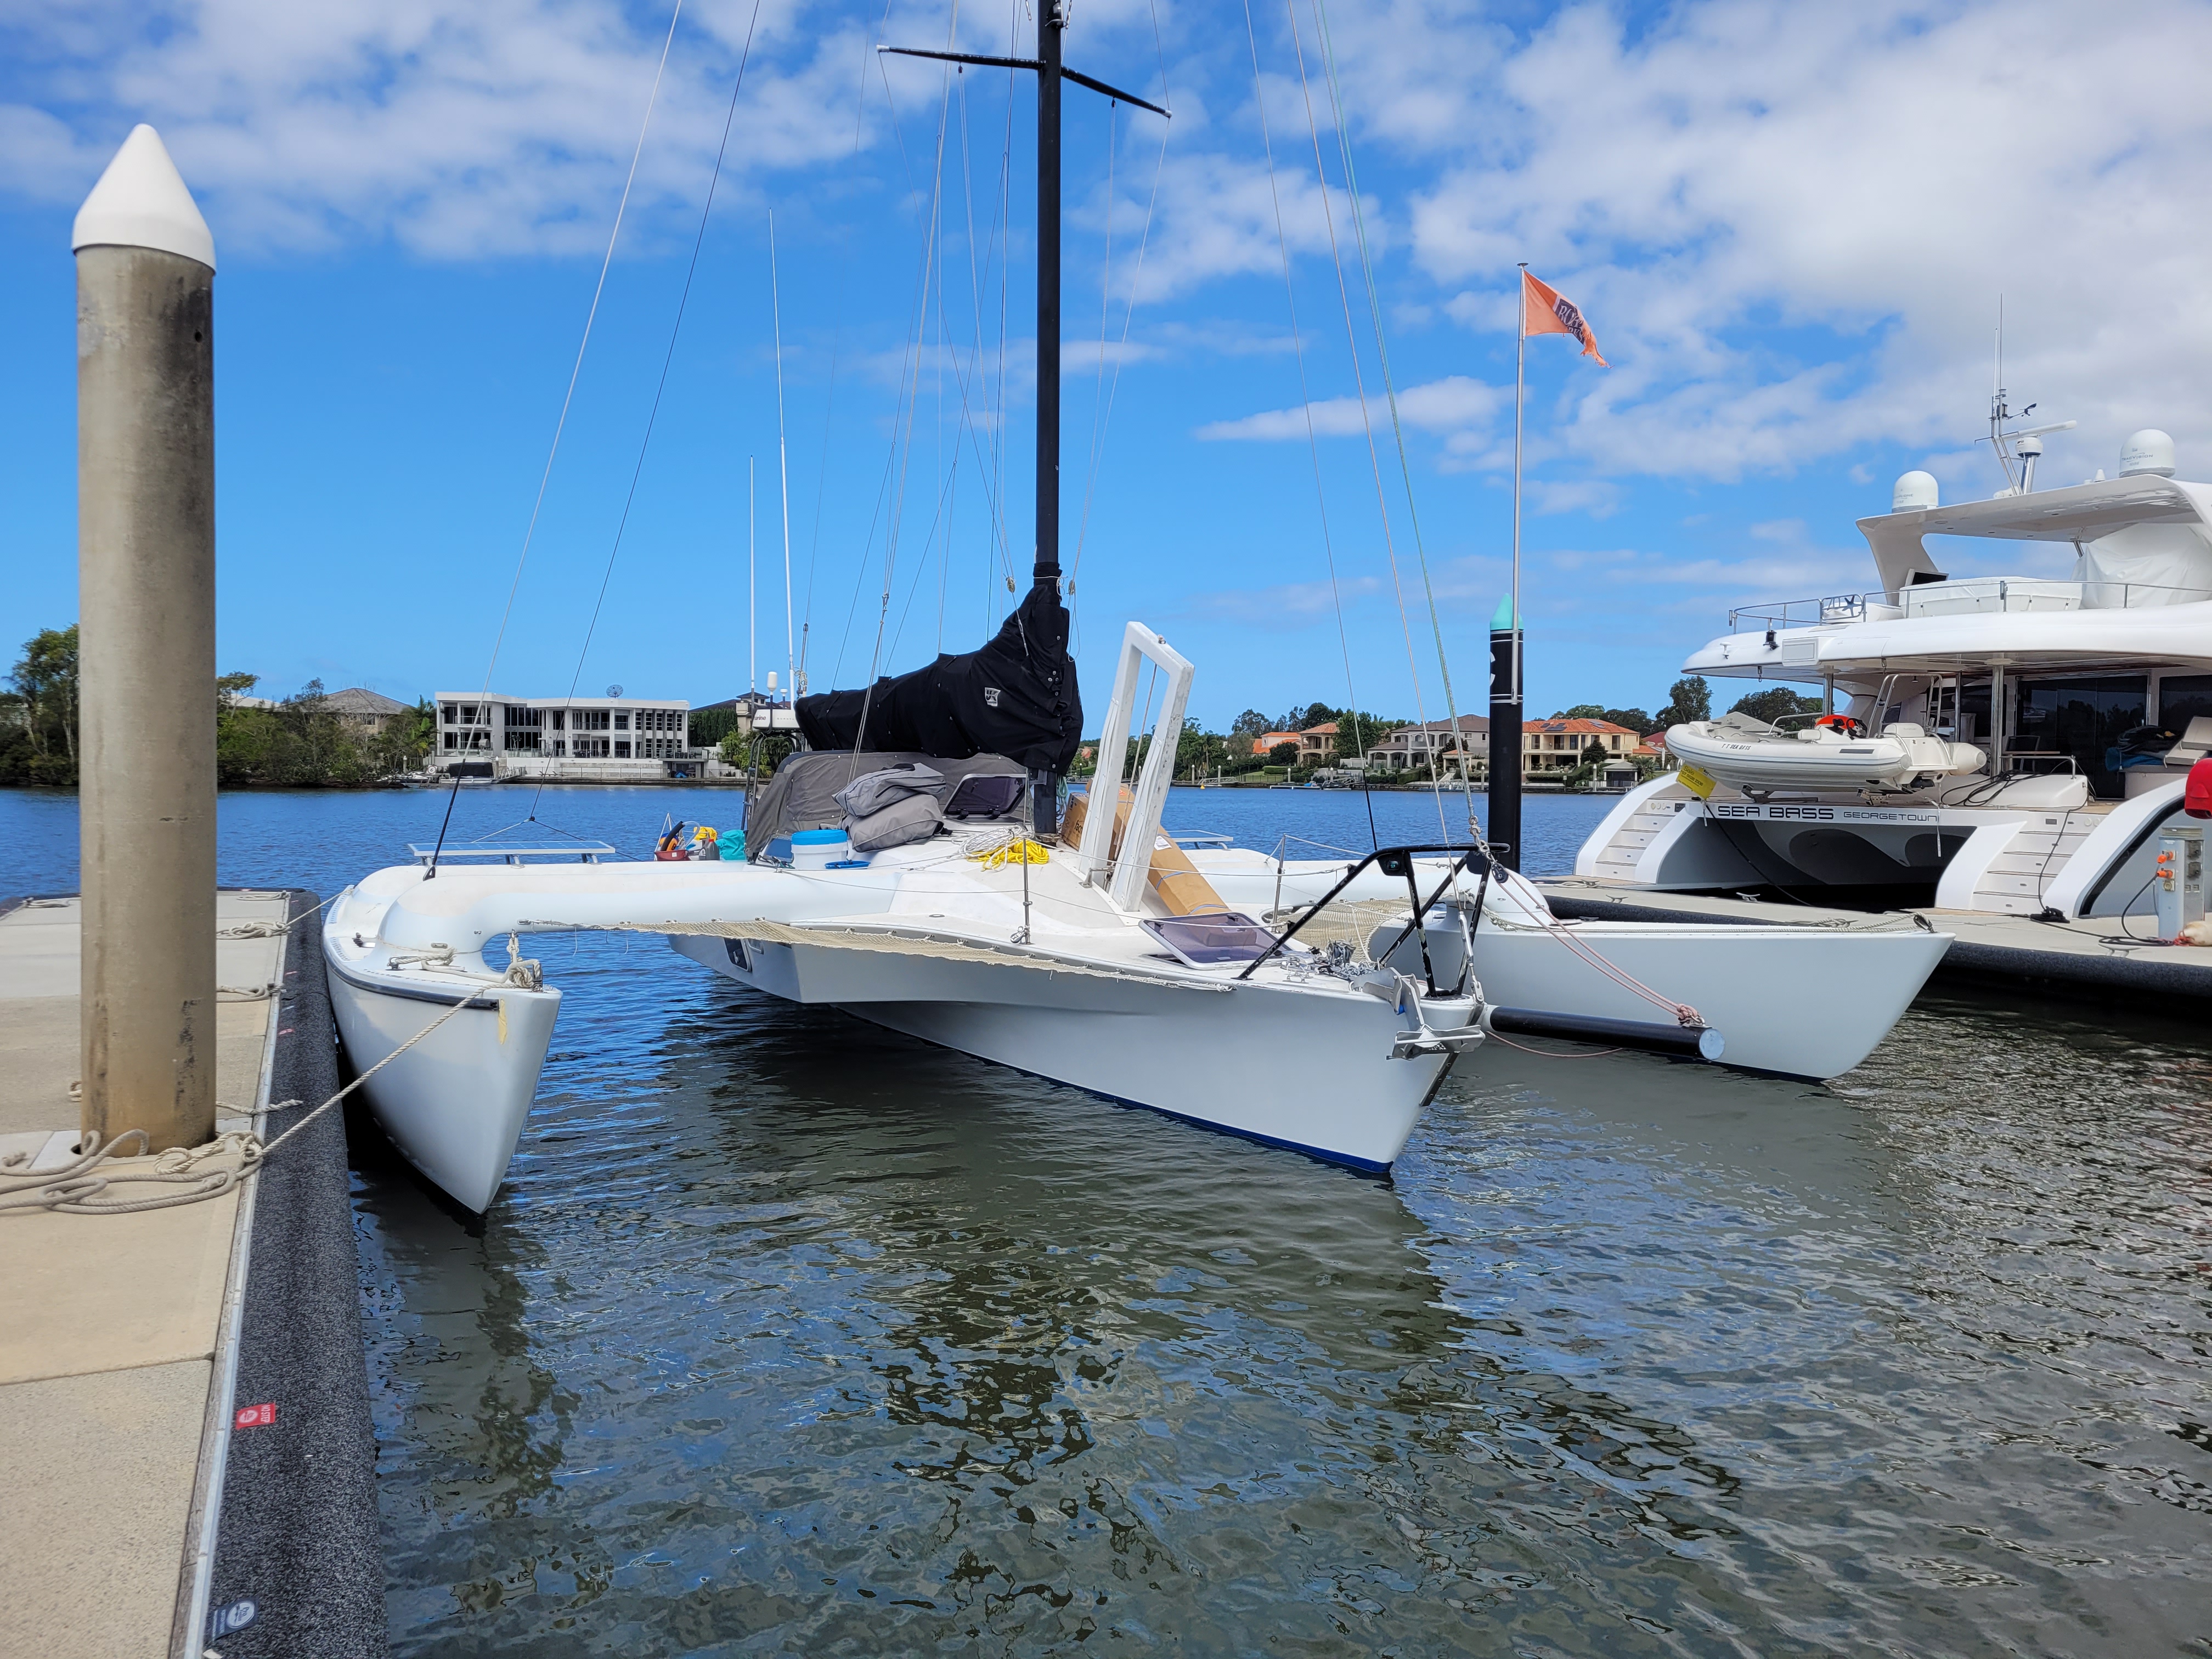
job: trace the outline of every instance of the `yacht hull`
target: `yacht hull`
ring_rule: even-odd
[[[675,950],[738,981],[795,1001],[829,1006],[889,1029],[1109,1098],[1370,1172],[1388,1171],[1452,1062],[1449,1051],[1391,1058],[1395,1044],[1416,1022],[1385,1000],[1352,990],[1330,998],[1249,983],[1215,991],[957,961],[932,963],[928,997],[915,998],[912,963],[843,948],[750,944],[734,951],[720,937],[674,936]],[[1473,1022],[1474,1001],[1425,999],[1423,1006],[1432,1027],[1445,1029]]]

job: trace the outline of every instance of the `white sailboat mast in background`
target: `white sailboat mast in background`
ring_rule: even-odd
[[[787,629],[787,682],[789,696],[794,703],[799,692],[796,670],[795,635],[793,629],[787,462],[780,318],[780,301],[773,212],[769,215],[772,307],[777,397],[779,466],[781,501],[783,561]]]

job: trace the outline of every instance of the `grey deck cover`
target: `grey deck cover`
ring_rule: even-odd
[[[1026,776],[1022,768],[1005,757],[984,753],[958,761],[904,751],[814,750],[790,755],[747,808],[745,848],[748,861],[761,861],[771,843],[799,830],[844,827],[848,816],[835,797],[861,775],[907,762],[935,769],[944,781],[926,792],[942,810],[963,780],[977,774]],[[1024,795],[1000,822],[1021,822],[1027,805]]]

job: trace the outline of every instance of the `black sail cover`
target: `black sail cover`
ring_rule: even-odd
[[[801,697],[796,705],[800,727],[810,746],[820,750],[898,750],[957,760],[987,752],[1006,757],[1029,769],[1066,774],[1081,742],[1082,718],[1075,668],[1068,652],[1069,617],[1052,583],[1036,583],[988,645],[972,653],[939,656],[933,664],[902,675],[878,679],[872,691],[837,690]]]

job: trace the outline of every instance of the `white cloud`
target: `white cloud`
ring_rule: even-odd
[[[1333,616],[1340,604],[1347,606],[1382,586],[1379,579],[1372,576],[1347,577],[1333,585],[1325,580],[1208,592],[1188,596],[1179,608],[1179,615],[1249,625],[1302,627]]]
[[[204,204],[225,250],[316,249],[387,237],[438,258],[599,247],[635,146],[665,33],[665,15],[632,26],[616,7],[493,0],[465,9],[426,3],[290,5],[264,0],[198,0],[160,9],[18,15],[10,33],[25,62],[35,54],[46,73],[28,86],[20,67],[0,112],[0,189],[62,205],[79,199],[134,120],[154,122]],[[732,130],[724,186],[734,195],[764,172],[835,160],[853,148],[858,76],[868,44],[855,29],[800,35],[792,0],[763,0],[747,82]],[[738,0],[711,0],[684,15],[663,82],[639,177],[641,221],[663,203],[696,215],[753,7]]]
[[[1551,428],[1558,441],[1617,469],[1726,477],[1794,466],[1875,439],[1920,443],[1971,436],[1988,389],[1990,329],[1999,291],[2008,296],[2009,381],[2084,425],[2066,465],[2084,477],[2149,410],[2212,439],[2212,389],[2194,368],[2212,343],[2212,279],[2185,207],[2212,185],[2212,114],[2194,88],[2212,44],[2212,10],[2179,0],[2152,0],[2126,18],[2046,0],[2014,5],[1882,3],[1816,9],[1767,0],[1713,0],[1681,8],[1634,38],[1609,10],[1566,8],[1498,70],[1502,109],[1454,141],[1439,130],[1415,135],[1443,163],[1411,210],[1416,260],[1442,283],[1478,282],[1459,307],[1468,326],[1511,327],[1510,307],[1487,303],[1522,258],[1583,304],[1618,368],[1577,377],[1575,402]],[[1760,339],[1776,326],[1793,333],[1786,348]]]
[[[1563,390],[1531,401],[1528,461],[1567,458],[1579,482],[1549,488],[1591,495],[1599,479],[1784,472],[1882,441],[1929,451],[1948,493],[1980,492],[1998,482],[1971,447],[1987,393],[1989,329],[1999,291],[2007,296],[2008,380],[2078,430],[2051,440],[2045,477],[2108,470],[2124,434],[2156,423],[2212,463],[2212,261],[2193,204],[2212,194],[2212,9],[2197,0],[2141,0],[2123,18],[2064,0],[1875,0],[1820,9],[1784,0],[1692,0],[1634,21],[1601,4],[1567,4],[1517,33],[1469,0],[1373,0],[1329,21],[1358,173],[1362,217],[1395,329],[1492,348],[1511,326],[1510,276],[1519,258],[1571,295],[1590,316],[1614,368],[1567,368]],[[625,10],[610,0],[17,0],[0,21],[0,189],[19,199],[65,208],[80,198],[133,119],[159,127],[210,211],[225,252],[321,251],[394,240],[422,256],[473,258],[595,252],[636,138],[666,15]],[[1334,245],[1367,325],[1335,112],[1312,15],[1257,8],[1257,87],[1242,14],[1087,0],[1070,49],[1084,68],[1148,96],[1158,93],[1162,29],[1171,125],[1123,112],[1111,193],[1072,172],[1071,237],[1115,231],[1115,287],[1133,277],[1157,145],[1166,132],[1133,341],[1183,356],[1161,326],[1207,286],[1240,282],[1239,313],[1286,328],[1268,288],[1296,261],[1304,333],[1340,352]],[[732,204],[796,183],[822,198],[849,184],[856,144],[872,167],[926,197],[943,68],[912,59],[878,59],[878,41],[946,45],[950,12],[908,0],[884,12],[764,0],[724,188]],[[750,0],[692,0],[640,178],[635,232],[642,246],[687,233],[717,142]],[[1407,419],[1438,439],[1437,465],[1492,471],[1503,463],[1494,395]],[[1029,14],[963,12],[956,44],[976,51],[1027,50]],[[1302,438],[1304,410],[1279,409],[1206,428],[1211,438]],[[1334,434],[1360,429],[1345,397],[1316,397],[1316,426]],[[1316,392],[1349,393],[1350,366],[1317,356]],[[1540,383],[1556,388],[1571,348],[1539,341]],[[1428,388],[1483,382],[1422,363]],[[1004,96],[1006,82],[971,75],[970,100]],[[890,143],[885,86],[908,125]]]
[[[1206,441],[1305,441],[1310,428],[1316,436],[1356,436],[1364,434],[1370,423],[1378,434],[1388,434],[1390,416],[1389,405],[1379,392],[1370,395],[1364,409],[1358,397],[1337,398],[1202,425],[1194,435]],[[1471,425],[1490,422],[1504,396],[1499,389],[1465,376],[1455,375],[1402,390],[1397,396],[1398,414],[1403,425],[1428,432],[1455,432]]]

